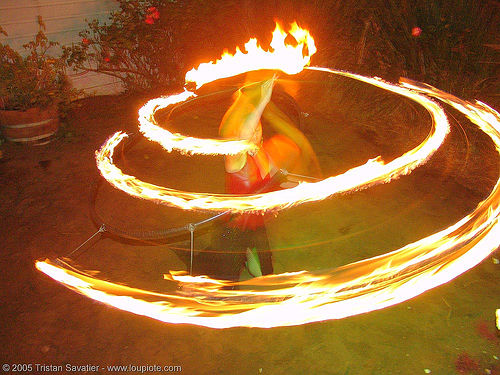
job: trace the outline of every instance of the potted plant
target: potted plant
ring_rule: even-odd
[[[4,137],[8,140],[18,142],[29,142],[44,143],[51,139],[58,129],[61,111],[67,108],[71,100],[76,98],[79,92],[71,87],[66,74],[66,64],[64,58],[55,56],[50,52],[58,46],[57,42],[49,41],[44,32],[45,26],[41,18],[38,19],[39,30],[34,39],[22,47],[26,50],[26,56],[23,56],[8,45],[0,43],[0,126]],[[7,34],[0,26],[0,33]]]

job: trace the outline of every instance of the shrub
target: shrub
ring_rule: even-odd
[[[429,83],[446,91],[452,92],[458,95],[473,96],[490,84],[495,83],[498,70],[498,41],[494,44],[498,34],[499,6],[488,1],[447,0],[433,1],[392,0],[386,1],[377,0],[365,20],[367,28],[365,49],[368,55],[364,62],[368,70],[393,76],[401,75]]]
[[[39,30],[34,39],[23,46],[27,53],[25,57],[7,45],[0,43],[0,108],[11,110],[24,110],[34,107],[44,108],[55,104],[64,105],[77,96],[78,91],[72,89],[67,78],[65,61],[62,57],[54,55],[52,52],[59,44],[48,39],[45,34],[45,26],[41,18],[39,18]],[[1,27],[0,32],[7,35]]]

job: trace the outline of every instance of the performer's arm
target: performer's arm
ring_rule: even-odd
[[[287,115],[276,106],[273,102],[269,102],[261,117],[279,134],[276,137],[280,136],[275,143],[278,143],[273,147],[270,146],[266,148],[278,168],[296,172],[296,173],[315,176],[319,177],[322,173],[315,153],[311,145],[305,136],[293,123]],[[296,150],[292,148],[291,144],[296,145]],[[279,152],[281,147],[284,152]],[[299,155],[296,155],[298,150]],[[296,162],[293,165],[292,161]]]
[[[246,140],[254,143],[260,145],[262,138],[262,131],[260,121],[261,116],[272,95],[272,91],[275,80],[275,75],[272,78],[261,82],[250,84],[238,90],[234,102],[224,116],[219,129],[219,133],[222,137],[230,139]],[[225,161],[226,171],[230,173],[237,172],[242,169],[246,162],[247,153],[242,153],[234,156],[226,156]]]

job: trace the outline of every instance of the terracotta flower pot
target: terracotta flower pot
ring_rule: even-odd
[[[45,109],[36,108],[32,108],[25,111],[7,110],[0,110],[0,126],[2,133],[7,140],[15,142],[41,144],[48,143],[59,128],[59,117],[57,107],[50,107]]]

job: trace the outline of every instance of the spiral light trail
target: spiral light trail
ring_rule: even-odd
[[[121,309],[169,323],[185,323],[217,328],[241,326],[254,327],[269,327],[295,325],[330,319],[338,319],[387,307],[414,297],[428,290],[451,280],[476,265],[498,248],[500,241],[500,179],[488,197],[477,205],[473,212],[447,228],[432,235],[388,253],[333,269],[315,272],[304,271],[265,276],[238,283],[245,289],[235,290],[223,288],[234,283],[173,271],[166,276],[169,282],[176,283],[179,289],[171,293],[157,293],[108,282],[76,270],[61,261],[39,261],[35,264],[38,269],[65,286],[93,299]],[[449,130],[448,122],[442,109],[430,97],[438,99],[460,111],[489,136],[500,154],[500,114],[482,102],[471,103],[424,84],[406,81],[398,85],[371,78],[324,68],[310,67],[326,74],[338,74],[370,84],[412,99],[425,107],[433,118],[433,128],[423,143],[386,165],[378,158],[338,176],[331,177],[317,183],[303,183],[295,188],[271,193],[242,197],[235,195],[212,195],[179,191],[153,185],[124,174],[113,163],[113,149],[127,136],[123,133],[114,134],[97,153],[98,166],[104,177],[114,185],[134,196],[187,209],[247,211],[261,211],[283,208],[310,201],[324,199],[340,192],[354,190],[389,181],[412,170],[426,161],[440,146]],[[168,151],[176,149],[186,153],[217,154],[239,153],[249,146],[242,142],[197,139],[171,133],[159,127],[154,118],[155,111],[186,100],[196,94],[186,91],[176,96],[155,99],[141,108],[139,123],[146,137],[159,143]],[[203,69],[215,68],[211,80],[221,78],[217,63],[208,63]],[[302,31],[305,43],[311,40],[309,33]],[[247,54],[239,51],[238,62]],[[224,56],[224,64],[229,64],[230,56]],[[210,81],[201,80],[198,87]],[[282,33],[274,31],[283,41]],[[302,67],[309,62],[302,59]]]

